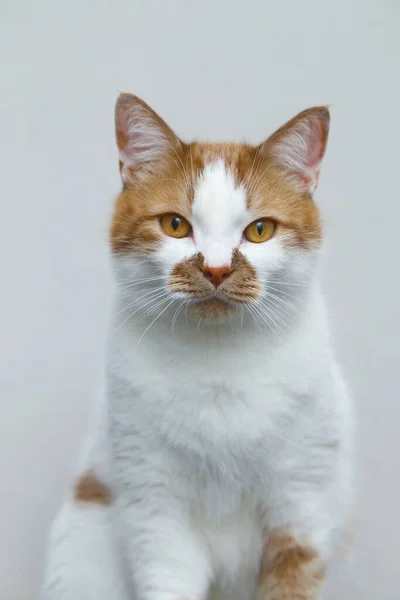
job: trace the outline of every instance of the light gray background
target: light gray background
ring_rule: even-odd
[[[360,434],[359,534],[350,563],[350,575],[335,581],[333,600],[396,600],[400,598],[399,371],[399,210],[400,3],[393,0],[294,0],[108,1],[0,1],[2,58],[0,108],[1,287],[0,548],[0,600],[32,600],[38,598],[46,532],[67,487],[87,422],[88,409],[102,378],[104,341],[112,289],[106,247],[107,225],[113,198],[120,186],[114,142],[113,109],[118,91],[135,92],[155,107],[182,136],[260,140],[299,110],[318,103],[332,104],[332,131],[318,197],[327,225],[326,285],[339,353],[355,393]]]

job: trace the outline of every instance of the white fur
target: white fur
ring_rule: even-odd
[[[192,213],[193,226],[195,234],[194,243],[198,251],[202,253],[205,259],[205,264],[211,267],[218,267],[224,265],[230,266],[233,250],[240,245],[244,227],[251,221],[251,216],[248,210],[244,209],[246,201],[246,193],[243,187],[236,187],[234,177],[227,169],[223,161],[219,160],[206,166],[202,175],[199,179],[195,191]]]
[[[244,190],[235,188],[234,180],[221,161],[207,166],[196,187],[192,219],[194,239],[167,238],[150,258],[114,257],[119,288],[108,347],[107,389],[79,471],[91,468],[116,492],[115,507],[80,506],[69,500],[58,518],[50,542],[44,600],[154,600],[205,599],[254,600],[257,574],[265,533],[280,528],[314,545],[329,561],[345,524],[351,497],[352,416],[350,400],[332,352],[324,306],[316,276],[316,252],[288,249],[278,235],[265,244],[252,244],[241,237],[244,227],[256,217],[248,212]],[[163,284],[176,263],[201,251],[212,266],[228,263],[236,246],[253,263],[263,288],[263,298],[251,314],[247,311],[224,324],[199,323],[185,313],[182,294],[170,294]]]

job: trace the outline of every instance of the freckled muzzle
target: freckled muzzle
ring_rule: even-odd
[[[207,318],[217,317],[235,313],[239,304],[253,303],[259,298],[261,287],[257,279],[255,270],[243,255],[237,250],[233,253],[231,266],[215,267],[211,268],[205,265],[203,255],[199,254],[176,265],[171,274],[167,285],[169,290],[173,293],[183,294],[193,301],[189,305],[196,313]]]

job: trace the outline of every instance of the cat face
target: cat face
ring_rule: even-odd
[[[310,280],[321,240],[321,229],[318,210],[312,199],[318,180],[320,166],[325,150],[329,125],[329,114],[326,108],[313,108],[302,112],[260,145],[183,143],[173,132],[145,103],[136,97],[122,94],[116,105],[116,126],[123,190],[117,199],[111,229],[111,245],[120,286],[136,311],[160,311],[181,306],[203,318],[210,319],[232,316],[246,308],[266,324],[281,321],[296,305],[295,299]]]

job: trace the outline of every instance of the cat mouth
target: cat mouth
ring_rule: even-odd
[[[237,310],[237,305],[222,298],[216,294],[213,294],[204,299],[192,299],[189,303],[189,310],[196,316],[207,319],[219,319],[233,316]]]

